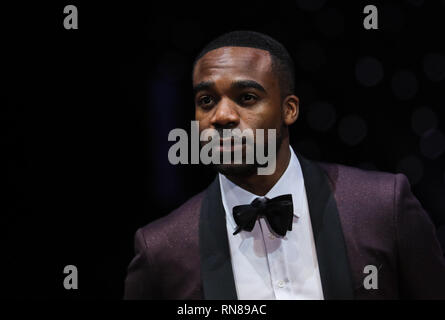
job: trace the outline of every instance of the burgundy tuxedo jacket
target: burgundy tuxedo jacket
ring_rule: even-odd
[[[313,162],[297,154],[303,174],[317,254],[324,299],[445,299],[445,259],[435,234],[435,229],[428,216],[410,190],[410,185],[404,175],[369,171],[335,164]],[[219,182],[216,178],[207,189],[192,198],[170,214],[138,230],[135,236],[136,255],[129,265],[125,286],[124,299],[237,299],[226,228],[225,214],[221,199]],[[367,275],[364,271],[366,265],[373,265],[378,269],[377,289],[365,289],[364,280]]]

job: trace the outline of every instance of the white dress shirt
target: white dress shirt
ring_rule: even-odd
[[[255,299],[262,300],[311,299],[315,300],[323,299],[323,295],[315,246],[301,167],[294,151],[290,147],[291,157],[287,169],[277,182],[265,196],[270,199],[285,194],[292,194],[294,213],[292,231],[288,231],[284,237],[276,237],[270,231],[264,217],[257,220],[254,229],[250,232],[244,230],[233,236],[237,226],[232,215],[233,206],[249,204],[258,196],[249,192],[233,183],[223,175],[219,174],[219,180],[221,188],[222,200],[226,214],[226,222],[233,272],[238,299],[243,300]]]

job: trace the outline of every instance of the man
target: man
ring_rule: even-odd
[[[193,71],[193,84],[195,92],[195,117],[202,129],[276,129],[276,169],[271,175],[258,175],[258,164],[220,164],[215,166],[219,174],[210,186],[168,215],[138,230],[135,237],[136,255],[129,266],[125,287],[125,298],[130,299],[400,299],[445,299],[445,262],[432,223],[412,193],[405,175],[366,171],[336,164],[318,163],[306,159],[290,148],[288,127],[298,119],[299,100],[294,94],[293,63],[286,49],[272,38],[255,32],[239,31],[223,35],[206,46],[196,59]]]

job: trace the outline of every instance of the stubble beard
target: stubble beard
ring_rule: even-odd
[[[269,164],[260,164],[256,161],[256,157],[254,157],[254,163],[250,164],[246,163],[238,164],[222,164],[224,163],[216,164],[210,164],[213,170],[224,175],[228,177],[246,178],[257,174],[259,167],[265,167]],[[276,142],[276,154],[278,155],[280,149],[282,145],[283,139],[284,125],[277,131]],[[268,139],[265,139],[264,152],[268,155]],[[245,155],[243,155],[243,162],[245,162]]]

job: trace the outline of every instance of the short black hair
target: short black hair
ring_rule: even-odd
[[[198,60],[210,51],[223,47],[246,47],[255,48],[267,51],[270,53],[272,60],[272,70],[276,73],[279,80],[280,90],[283,97],[294,93],[295,87],[295,78],[294,63],[288,51],[281,43],[269,36],[258,32],[240,30],[242,31],[235,31],[224,34],[216,38],[206,45],[196,57],[193,64],[193,71]]]

